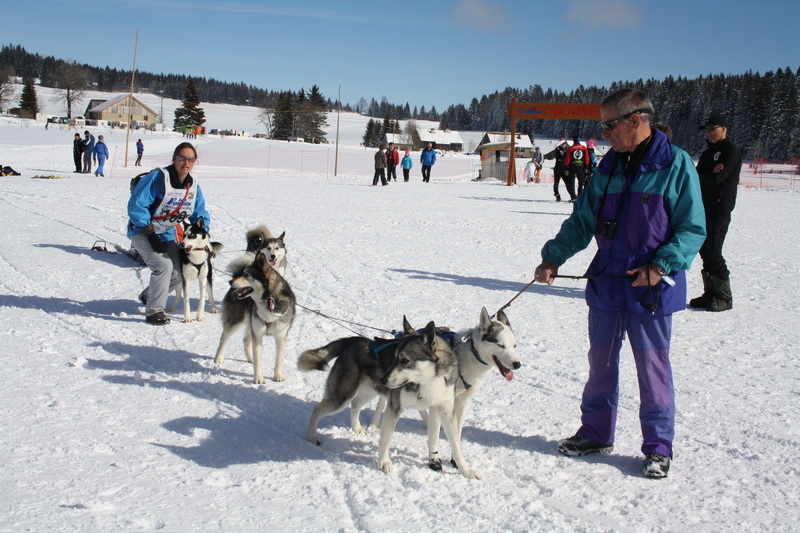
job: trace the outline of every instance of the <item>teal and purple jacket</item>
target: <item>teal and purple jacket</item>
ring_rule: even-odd
[[[617,230],[614,238],[596,237],[597,251],[586,273],[588,279],[585,297],[589,306],[604,311],[625,311],[640,314],[668,315],[686,308],[686,287],[685,270],[689,268],[706,237],[705,217],[698,177],[693,161],[685,151],[671,144],[664,133],[654,129],[652,144],[628,183],[615,151],[611,150],[602,160],[589,184],[574,202],[573,211],[554,239],[547,242],[542,249],[542,259],[561,266],[571,257],[588,246],[595,234],[596,221],[601,220],[617,220]],[[655,287],[631,287],[631,279],[624,279],[627,271],[651,262],[661,266],[676,282],[673,287],[663,282]]]

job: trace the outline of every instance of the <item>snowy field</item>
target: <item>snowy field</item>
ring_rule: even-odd
[[[641,477],[638,393],[630,349],[623,348],[620,414],[614,454],[573,460],[556,454],[556,442],[577,430],[588,343],[582,283],[566,281],[531,287],[506,311],[515,330],[523,365],[510,383],[493,373],[473,401],[464,432],[462,450],[482,479],[468,482],[451,467],[436,473],[426,467],[425,430],[417,412],[401,418],[391,447],[395,470],[387,476],[377,468],[377,436],[351,433],[348,412],[322,419],[320,448],[304,440],[309,413],[321,396],[326,373],[299,373],[294,363],[299,352],[353,333],[328,320],[304,311],[296,318],[287,347],[286,382],[255,385],[238,340],[231,340],[225,365],[214,366],[213,357],[221,330],[219,314],[184,325],[178,312],[167,327],[147,326],[135,297],[148,282],[149,272],[123,254],[89,251],[96,240],[124,247],[129,168],[105,178],[70,173],[72,133],[0,117],[0,160],[23,173],[0,182],[0,329],[4,348],[0,411],[0,531],[502,531],[637,532],[798,531],[800,470],[793,462],[800,454],[800,373],[798,369],[800,228],[798,193],[741,188],[726,251],[732,273],[735,309],[721,314],[687,311],[675,315],[672,356],[677,394],[677,436],[671,477],[657,482]],[[550,184],[471,183],[466,177],[437,180],[436,166],[431,181],[371,188],[371,172],[334,178],[294,173],[243,177],[204,175],[200,178],[212,218],[212,236],[227,247],[216,262],[221,269],[244,250],[244,231],[260,223],[285,234],[290,258],[287,278],[301,304],[342,320],[386,330],[399,328],[404,314],[419,328],[430,320],[458,330],[476,325],[482,305],[493,314],[531,280],[543,243],[555,234],[571,206],[554,202]],[[168,153],[182,138],[174,134],[146,134],[151,153]],[[582,274],[594,253],[590,248],[564,265],[562,274]],[[701,293],[699,260],[689,272],[690,297]],[[235,152],[251,141],[230,139],[214,150]],[[345,145],[356,146],[364,126],[353,126]],[[269,338],[265,344],[266,367],[270,369],[275,347]],[[225,277],[216,275],[216,300],[226,293]],[[351,324],[359,335],[382,333]],[[236,128],[234,114],[218,127]],[[62,179],[31,179],[48,174],[64,175]]]

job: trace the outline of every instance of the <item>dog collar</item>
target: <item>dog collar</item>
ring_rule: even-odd
[[[474,344],[474,340],[470,336],[470,346],[473,354],[478,361],[484,365],[489,366],[489,364],[481,357],[479,353],[476,349]]]

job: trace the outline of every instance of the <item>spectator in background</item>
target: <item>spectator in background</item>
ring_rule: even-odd
[[[534,179],[535,183],[540,183],[541,179],[540,178],[541,171],[543,167],[543,155],[540,150],[538,146],[534,148],[534,152],[532,156],[532,160],[534,164],[535,168],[535,175]]]
[[[578,136],[574,137],[572,146],[568,149],[565,162],[569,172],[568,179],[568,187],[577,181],[578,188],[577,194],[581,193],[586,183],[586,173],[590,158],[587,148],[582,143]]]
[[[390,142],[386,153],[387,161],[387,181],[391,181],[393,177],[395,182],[397,182],[396,167],[400,161],[399,152],[392,142]]]
[[[733,298],[730,283],[730,274],[722,250],[735,204],[742,163],[740,150],[727,138],[728,120],[724,115],[712,114],[700,128],[705,131],[708,147],[700,156],[697,166],[705,211],[707,236],[699,252],[703,262],[702,272],[704,288],[704,294],[690,301],[688,306],[718,312],[732,309]]]
[[[92,159],[94,151],[95,139],[90,133],[87,129],[84,133],[84,141],[83,164],[83,173],[91,173],[92,167]]]
[[[93,151],[93,156],[97,164],[97,168],[95,172],[95,176],[104,177],[103,173],[105,160],[109,157],[109,152],[104,142],[104,135],[99,135]]]
[[[410,155],[410,151],[406,150],[403,158],[401,164],[403,170],[404,182],[408,182],[410,175],[410,170],[413,165],[413,161]]]
[[[554,171],[554,184],[553,188],[557,203],[561,201],[561,197],[559,191],[559,181],[563,180],[567,189],[571,202],[575,199],[574,183],[567,182],[567,168],[564,163],[566,158],[567,151],[569,147],[565,139],[561,138],[558,145],[550,152],[542,157],[547,160],[555,160]]]
[[[387,157],[385,151],[385,146],[381,144],[378,151],[375,153],[374,160],[374,167],[375,169],[372,186],[376,186],[379,178],[383,186],[387,186],[385,171],[387,164]]]
[[[436,163],[436,153],[432,146],[432,143],[428,142],[425,149],[421,153],[420,159],[422,170],[423,183],[428,183],[430,179],[430,174],[432,166]]]
[[[74,171],[77,173],[82,173],[82,157],[84,149],[84,143],[79,133],[76,132],[74,136],[73,147],[73,157],[75,165],[76,170]]]
[[[135,164],[135,166],[141,166],[141,161],[143,156],[144,148],[143,144],[141,139],[138,139],[136,143],[137,157]]]

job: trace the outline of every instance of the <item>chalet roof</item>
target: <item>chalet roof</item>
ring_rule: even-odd
[[[439,145],[454,145],[456,144],[463,145],[463,141],[460,135],[457,131],[447,130],[440,130],[428,128],[417,128],[417,133],[419,134],[420,140],[424,143],[430,142]]]
[[[128,94],[123,94],[104,101],[87,112],[100,113],[125,100],[132,96]],[[148,111],[148,113],[155,115],[155,111],[148,106],[134,95],[132,97],[135,103],[141,106]]]
[[[495,146],[510,145],[511,141],[511,133],[487,132],[483,137],[477,149],[478,150],[484,146]],[[524,149],[525,148],[533,148],[533,144],[529,136],[524,134],[516,134],[514,143],[516,148]]]

